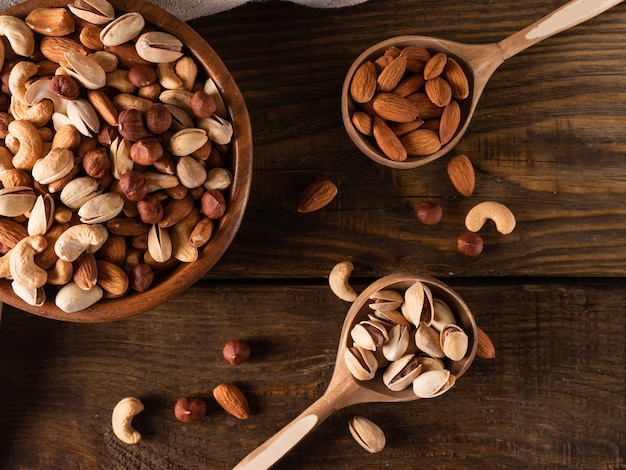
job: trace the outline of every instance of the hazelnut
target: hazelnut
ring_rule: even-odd
[[[174,414],[179,421],[186,423],[190,423],[198,420],[205,416],[206,412],[206,403],[203,399],[195,397],[180,397],[177,402],[174,409]]]
[[[119,131],[118,133],[117,127],[104,123],[101,127],[97,137],[98,143],[106,147],[109,147],[115,139],[119,136]]]
[[[483,240],[481,236],[476,233],[472,232],[465,232],[458,236],[457,243],[457,247],[458,251],[468,256],[477,256],[482,252],[483,248]]]
[[[202,213],[211,219],[217,219],[223,216],[225,212],[226,208],[226,203],[224,197],[220,191],[216,190],[208,190],[202,195],[201,199],[201,203]]]
[[[437,203],[432,202],[428,201],[424,201],[419,204],[416,213],[417,217],[423,224],[428,225],[435,225],[441,221],[442,215],[442,207]]]
[[[55,75],[50,79],[49,88],[51,92],[67,100],[74,100],[78,98],[80,94],[80,87],[77,81],[67,75]]]
[[[142,88],[153,84],[158,81],[158,77],[157,72],[155,68],[148,65],[142,64],[131,66],[131,68],[128,71],[128,78],[130,82],[138,88]]]
[[[204,91],[200,90],[194,93],[191,98],[190,105],[192,111],[196,117],[201,118],[207,118],[213,115],[217,108],[217,104],[215,98]]]
[[[124,137],[132,141],[136,141],[146,137],[150,136],[150,131],[144,126],[143,115],[139,110],[133,108],[121,111],[118,116],[118,132]]]
[[[163,147],[157,138],[153,137],[146,137],[133,143],[130,148],[130,158],[136,163],[147,166],[151,165],[163,156]]]
[[[241,340],[231,340],[226,343],[223,349],[223,356],[230,364],[234,365],[238,365],[246,361],[249,357],[251,353],[250,347],[245,341]]]
[[[172,123],[172,115],[165,105],[157,103],[149,107],[145,112],[145,124],[149,131],[155,134],[160,134],[168,130]]]
[[[109,174],[111,165],[107,150],[103,148],[97,148],[89,151],[83,156],[82,165],[86,173],[93,178],[99,179]]]
[[[137,202],[137,212],[142,222],[149,224],[157,224],[163,217],[164,210],[161,203],[157,197],[152,195],[147,195],[141,200]]]
[[[151,267],[147,264],[143,263],[138,263],[131,268],[128,273],[129,280],[129,284],[131,288],[138,292],[143,292],[149,289],[152,284],[154,280],[154,272]]]
[[[148,189],[148,183],[141,172],[132,170],[120,176],[119,183],[120,189],[124,192],[125,196],[131,201],[140,201],[147,195]]]

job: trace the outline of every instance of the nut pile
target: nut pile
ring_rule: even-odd
[[[464,71],[457,61],[443,52],[431,52],[422,47],[408,46],[401,49],[395,46],[388,48],[378,59],[366,61],[357,68],[350,83],[349,93],[357,108],[351,118],[356,129],[364,135],[373,137],[376,144],[386,157],[394,161],[404,161],[410,156],[426,156],[436,152],[453,138],[461,122],[461,110],[459,102],[469,97],[469,83]]]
[[[428,286],[417,280],[403,293],[390,289],[378,291],[370,296],[372,302],[368,305],[372,310],[368,320],[362,320],[351,329],[352,346],[346,349],[344,359],[349,370],[357,380],[367,381],[375,378],[379,370],[383,369],[382,380],[387,387],[394,391],[401,391],[411,386],[415,394],[421,398],[431,398],[441,395],[454,385],[456,378],[450,371],[451,362],[463,360],[468,350],[469,344],[468,334],[458,325],[452,309],[439,298],[435,298]]]
[[[179,264],[197,261],[199,248],[210,240],[216,221],[225,213],[228,202],[225,193],[234,178],[229,167],[233,127],[215,82],[201,71],[193,57],[185,54],[183,43],[176,37],[147,23],[139,12],[117,13],[107,0],[79,0],[65,8],[44,8],[31,11],[25,19],[0,15],[0,33],[6,38],[0,77],[0,254],[0,278],[11,280],[15,293],[30,305],[41,306],[47,295],[54,295],[56,305],[65,312],[81,311],[103,298],[112,298],[149,289],[159,272],[166,272]]]

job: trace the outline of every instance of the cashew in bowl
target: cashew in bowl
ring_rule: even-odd
[[[476,205],[467,213],[465,221],[466,228],[472,232],[478,232],[489,219],[493,220],[496,225],[496,229],[501,233],[506,235],[512,232],[516,224],[516,220],[514,215],[508,207],[501,203],[493,201],[484,201]]]
[[[114,408],[112,414],[112,429],[117,438],[128,444],[137,444],[141,439],[141,434],[132,427],[132,418],[143,410],[144,406],[140,400],[134,397],[126,397],[119,402]]]

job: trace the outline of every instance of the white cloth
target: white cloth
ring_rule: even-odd
[[[240,6],[251,1],[268,1],[266,0],[152,0],[152,3],[168,11],[184,21],[215,14]],[[338,8],[350,6],[366,2],[367,0],[287,0],[294,3],[315,8]],[[19,3],[23,0],[0,0],[0,11]]]

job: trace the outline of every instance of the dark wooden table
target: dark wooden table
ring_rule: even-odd
[[[364,404],[336,412],[275,467],[283,469],[358,468],[431,469],[626,469],[625,369],[626,275],[626,8],[619,6],[588,22],[537,45],[506,61],[489,82],[471,126],[454,152],[468,154],[476,169],[476,191],[470,199],[459,196],[445,175],[448,156],[422,168],[404,171],[381,168],[359,153],[343,129],[338,103],[344,75],[354,58],[372,43],[400,34],[422,34],[475,43],[496,42],[565,4],[564,0],[375,0],[347,9],[315,10],[286,3],[256,3],[189,23],[216,49],[240,86],[250,110],[255,146],[254,179],[246,218],[230,250],[206,277],[180,296],[145,314],[115,323],[89,325],[58,322],[30,315],[5,305],[0,330],[0,468],[11,469],[227,469],[284,426],[324,392],[333,369],[339,332],[348,304],[334,297],[326,281],[333,264],[347,259],[354,263],[353,284],[359,291],[376,278],[398,271],[425,272],[444,280],[461,294],[496,347],[495,360],[478,359],[450,392],[438,398],[402,404]],[[486,249],[479,257],[468,257],[455,251],[465,212],[477,202],[490,199],[507,204],[519,221],[514,233],[503,237],[490,225],[482,231]],[[144,439],[136,446],[123,445],[111,432],[111,411],[118,400],[129,395],[141,398],[147,409],[133,420]],[[306,185],[324,175],[339,186],[338,197],[323,210],[309,214],[296,213],[296,198]],[[351,439],[346,422],[357,413],[372,419],[386,432],[387,446],[380,454],[368,454]],[[251,415],[246,422],[227,415],[211,398],[212,389],[221,382],[238,383],[250,401]],[[194,424],[182,424],[173,417],[174,403],[183,394],[206,398],[208,415]],[[252,359],[236,368],[220,357],[224,342],[240,337],[252,344]],[[445,213],[440,224],[426,227],[415,218],[414,208],[423,200],[439,201]]]

